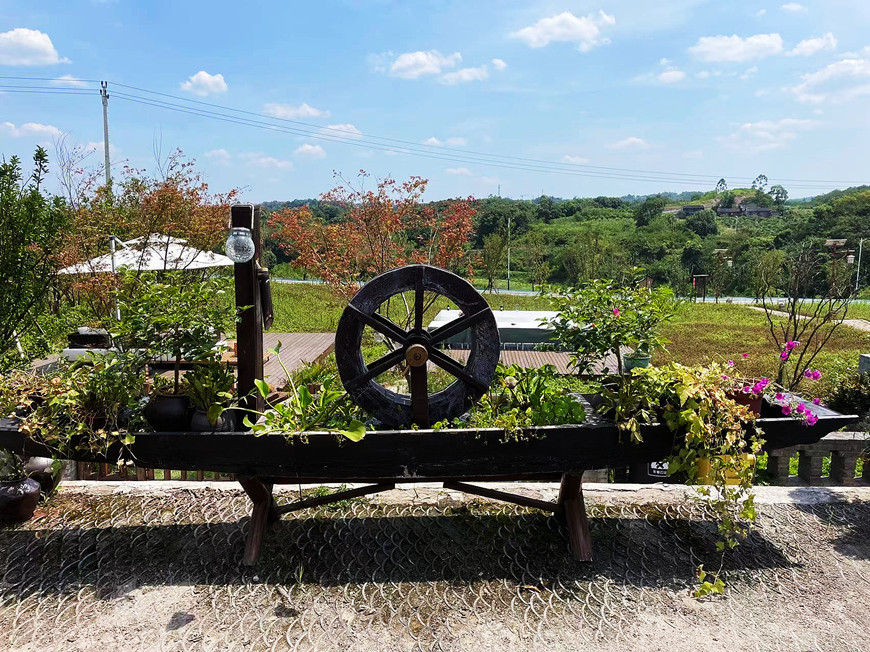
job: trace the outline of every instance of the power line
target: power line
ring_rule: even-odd
[[[718,179],[718,175],[704,175],[688,173],[650,171],[558,162],[522,157],[492,154],[441,146],[421,144],[405,140],[365,134],[351,135],[348,131],[244,110],[177,96],[119,83],[113,83],[117,86],[160,97],[167,97],[193,106],[128,93],[114,92],[114,96],[130,102],[251,127],[366,148],[399,153],[437,160],[482,165],[507,169],[603,179],[624,180],[686,185],[703,183]],[[92,89],[12,85],[0,85],[0,91],[78,95],[94,93]],[[858,182],[815,180],[778,179],[794,188],[807,189],[827,188],[833,185],[854,185]],[[39,81],[58,81],[54,78],[0,76],[0,79]],[[732,180],[749,180],[749,177],[731,177]],[[90,83],[96,80],[75,80]],[[383,144],[396,142],[399,146]]]

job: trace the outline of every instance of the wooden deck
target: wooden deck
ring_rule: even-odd
[[[567,352],[542,351],[502,350],[500,354],[500,363],[507,365],[516,364],[525,368],[538,368],[548,364],[555,366],[559,374],[574,374],[570,359],[571,354]],[[616,369],[616,355],[609,355],[604,362],[595,365],[594,373],[602,373],[605,365],[612,371]],[[453,358],[464,363],[467,359],[470,352],[466,350],[449,350],[444,351]]]
[[[266,382],[277,388],[283,387],[286,382],[287,378],[281,363],[291,372],[309,362],[320,362],[334,350],[335,333],[280,333],[266,332],[263,337],[264,363],[264,374]],[[269,352],[281,341],[280,362],[276,355]]]

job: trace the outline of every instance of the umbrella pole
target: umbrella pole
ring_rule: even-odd
[[[116,271],[115,256],[116,249],[115,236],[111,235],[109,237],[110,241],[111,263],[111,269],[115,284],[115,290],[116,290],[114,298],[115,316],[116,322],[121,320],[119,304],[117,293],[118,288]]]

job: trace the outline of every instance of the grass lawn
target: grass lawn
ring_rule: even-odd
[[[740,305],[684,303],[680,308],[674,320],[664,327],[664,336],[670,340],[667,351],[656,352],[653,362],[659,365],[673,360],[687,364],[734,360],[745,375],[775,377],[778,359],[778,353],[771,339],[764,313]],[[813,363],[813,367],[822,370],[822,380],[808,385],[805,390],[825,398],[843,375],[857,371],[858,354],[870,350],[870,335],[845,326],[840,326],[823,351]],[[741,355],[749,352],[749,359],[743,360]]]
[[[318,285],[273,283],[272,288],[275,319],[271,330],[275,332],[334,332],[347,301],[331,294],[325,286]],[[495,293],[484,293],[485,297],[494,309],[515,310],[549,310],[553,305],[552,299],[535,295],[510,295]],[[426,323],[432,320],[440,309],[455,308],[453,304],[443,297],[439,297],[426,311],[425,316]],[[405,321],[405,309],[400,299],[395,298],[390,308],[390,315],[398,324]],[[408,295],[412,304],[413,299]]]

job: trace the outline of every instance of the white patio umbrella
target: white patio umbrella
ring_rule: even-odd
[[[126,241],[122,241],[114,236],[110,236],[110,253],[58,270],[59,274],[115,273],[120,267],[137,271],[166,271],[189,270],[217,267],[231,266],[235,263],[225,255],[201,251],[188,245],[186,240],[158,234],[151,235]],[[120,310],[116,298],[115,317],[120,322]],[[116,250],[116,243],[121,245],[121,251]]]
[[[137,271],[164,271],[200,269],[214,267],[233,266],[233,261],[224,255],[201,251],[186,244],[187,240],[156,234],[146,237],[138,238],[127,241],[121,241],[111,235],[111,252],[59,270],[58,274],[84,274],[114,272],[121,267]],[[115,249],[116,242],[122,246],[120,250]]]

